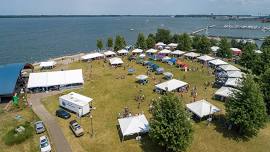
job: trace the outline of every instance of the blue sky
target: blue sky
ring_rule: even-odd
[[[108,14],[147,14],[152,15],[173,14],[208,14],[212,13],[217,14],[247,14],[258,15],[259,13],[266,14],[270,14],[270,0],[0,0],[0,15],[53,15],[58,14],[67,15],[72,14],[76,15],[81,14],[97,15]]]

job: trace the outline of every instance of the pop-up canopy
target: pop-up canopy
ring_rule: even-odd
[[[197,101],[189,104],[186,104],[187,109],[196,115],[200,118],[202,118],[209,115],[213,114],[220,111],[220,109],[205,100],[199,100],[201,101]]]
[[[118,119],[118,120],[123,137],[125,136],[132,135],[138,133],[145,133],[149,131],[149,124],[145,116],[146,115],[139,115],[137,116],[129,117]]]
[[[173,79],[168,81],[167,81],[159,84],[155,86],[155,87],[164,91],[168,91],[170,92],[185,86],[189,83],[187,83],[179,80]]]

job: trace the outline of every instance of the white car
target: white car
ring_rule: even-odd
[[[40,139],[40,151],[43,152],[51,152],[51,145],[50,144],[47,136],[41,136]]]

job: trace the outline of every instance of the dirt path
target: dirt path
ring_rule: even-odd
[[[42,98],[60,93],[58,92],[48,92],[50,93],[46,93],[30,94],[28,96],[28,102],[31,102],[33,110],[38,116],[45,124],[47,128],[48,132],[50,136],[51,141],[55,147],[56,151],[57,152],[72,152],[72,151],[69,144],[66,139],[57,122],[53,116],[48,112],[42,104],[41,101]]]

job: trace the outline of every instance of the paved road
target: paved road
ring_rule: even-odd
[[[45,97],[57,94],[58,92],[52,92],[48,93],[28,94],[28,101],[32,103],[32,106],[33,110],[45,124],[46,127],[49,133],[51,141],[55,147],[56,151],[57,152],[72,152],[71,148],[70,148],[69,144],[64,136],[63,131],[62,133],[61,129],[57,123],[57,122],[53,116],[48,112],[42,104],[41,101],[42,98]]]

